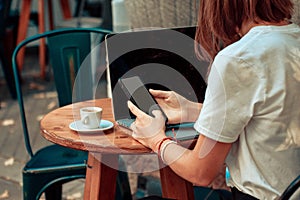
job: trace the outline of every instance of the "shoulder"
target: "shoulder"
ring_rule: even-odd
[[[251,59],[254,57],[260,58],[261,55],[270,54],[270,55],[275,54],[279,54],[285,51],[287,47],[300,44],[300,27],[295,24],[292,24],[284,26],[258,26],[253,28],[242,38],[238,41],[228,46],[221,51],[220,51],[218,55],[229,56],[239,58],[246,60],[247,59]],[[273,50],[276,49],[276,51]]]
[[[237,74],[241,70],[253,70],[254,72],[263,73],[276,62],[282,60],[287,57],[290,51],[295,48],[300,50],[300,27],[294,24],[279,27],[275,26],[263,26],[255,27],[248,32],[245,36],[238,41],[228,46],[218,53],[218,54],[215,58],[213,65],[220,70],[224,71],[231,70],[237,70]]]

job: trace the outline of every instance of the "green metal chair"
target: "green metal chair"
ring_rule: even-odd
[[[110,33],[110,31],[96,28],[69,28],[55,30],[35,35],[26,39],[16,46],[12,56],[12,62],[16,87],[17,97],[19,105],[25,143],[27,151],[30,156],[30,160],[26,164],[23,169],[23,196],[25,200],[39,199],[43,192],[45,192],[46,199],[61,199],[62,193],[62,185],[67,182],[81,178],[85,178],[86,170],[87,152],[67,148],[57,145],[53,145],[47,146],[39,150],[34,153],[31,146],[22,93],[20,77],[16,58],[21,48],[40,39],[46,39],[46,43],[48,47],[49,57],[53,72],[56,88],[58,95],[59,107],[74,102],[74,96],[72,96],[72,88],[73,80],[77,73],[82,63],[91,51],[91,36],[95,35],[98,42],[103,41],[105,35]],[[117,182],[116,195],[116,199],[131,199],[130,187],[126,172],[119,171]],[[83,98],[77,100],[93,99],[93,90],[91,86],[92,83],[89,78],[85,83],[83,90],[84,94],[78,95]]]

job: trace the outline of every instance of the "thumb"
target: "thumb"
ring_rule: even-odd
[[[165,118],[164,117],[161,111],[159,110],[153,110],[152,113],[153,114],[155,118],[161,119]]]
[[[127,105],[131,112],[137,117],[144,117],[147,115],[137,107],[130,101],[127,101]]]

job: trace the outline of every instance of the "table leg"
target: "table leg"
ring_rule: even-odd
[[[111,199],[115,199],[116,184],[117,172],[116,166],[118,166],[118,155],[99,154],[93,153],[89,153],[88,162],[85,185],[84,194],[84,200]],[[113,168],[104,164],[104,163],[108,163],[113,164]]]
[[[32,0],[23,0],[20,15],[18,28],[17,43],[18,44],[26,38],[27,34],[28,27],[30,19],[31,7]],[[45,39],[41,39],[40,41],[39,52],[39,56],[41,72],[41,78],[45,79],[46,59],[46,48]],[[41,33],[45,32],[45,27],[44,4],[44,0],[39,0],[38,3],[38,25],[39,33]],[[18,54],[17,59],[18,67],[19,71],[21,71],[24,63],[25,47],[23,47]],[[52,26],[51,22],[49,26]],[[52,9],[52,7],[48,9]],[[50,15],[51,17],[51,13],[49,13]]]
[[[49,29],[52,30],[54,29],[54,23],[53,19],[54,19],[53,13],[53,9],[52,0],[49,0],[47,1],[48,5],[47,3],[48,7],[49,22]]]
[[[163,197],[167,198],[185,200],[193,200],[194,198],[193,185],[179,176],[168,166],[163,167],[161,166],[160,172],[160,176],[162,188]]]
[[[68,1],[64,0],[60,0],[61,9],[62,11],[63,17],[66,21],[66,19],[70,19],[72,16],[70,9],[70,6]]]
[[[29,24],[30,12],[31,4],[31,0],[23,0],[22,2],[22,6],[19,19],[18,31],[17,40],[17,44],[19,43],[26,38],[27,32],[27,28]],[[23,67],[23,60],[25,52],[25,47],[23,47],[20,51],[17,57],[17,60],[19,71],[21,71]]]
[[[41,75],[40,73],[41,78],[45,79],[46,75],[45,73],[46,67],[46,45],[45,40],[43,37],[41,40],[40,38],[39,55],[40,71]],[[44,11],[45,9],[44,0],[40,0],[39,2],[38,0],[38,27],[39,33],[44,33],[45,31],[45,20]]]

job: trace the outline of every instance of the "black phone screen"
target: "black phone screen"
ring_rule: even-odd
[[[123,78],[119,80],[122,89],[125,93],[128,98],[129,99],[141,110],[146,113],[152,116],[153,116],[152,111],[155,110],[161,110],[161,111],[165,117],[167,120],[167,118],[163,111],[149,92],[142,81],[138,76],[132,76],[134,77],[127,78]]]

